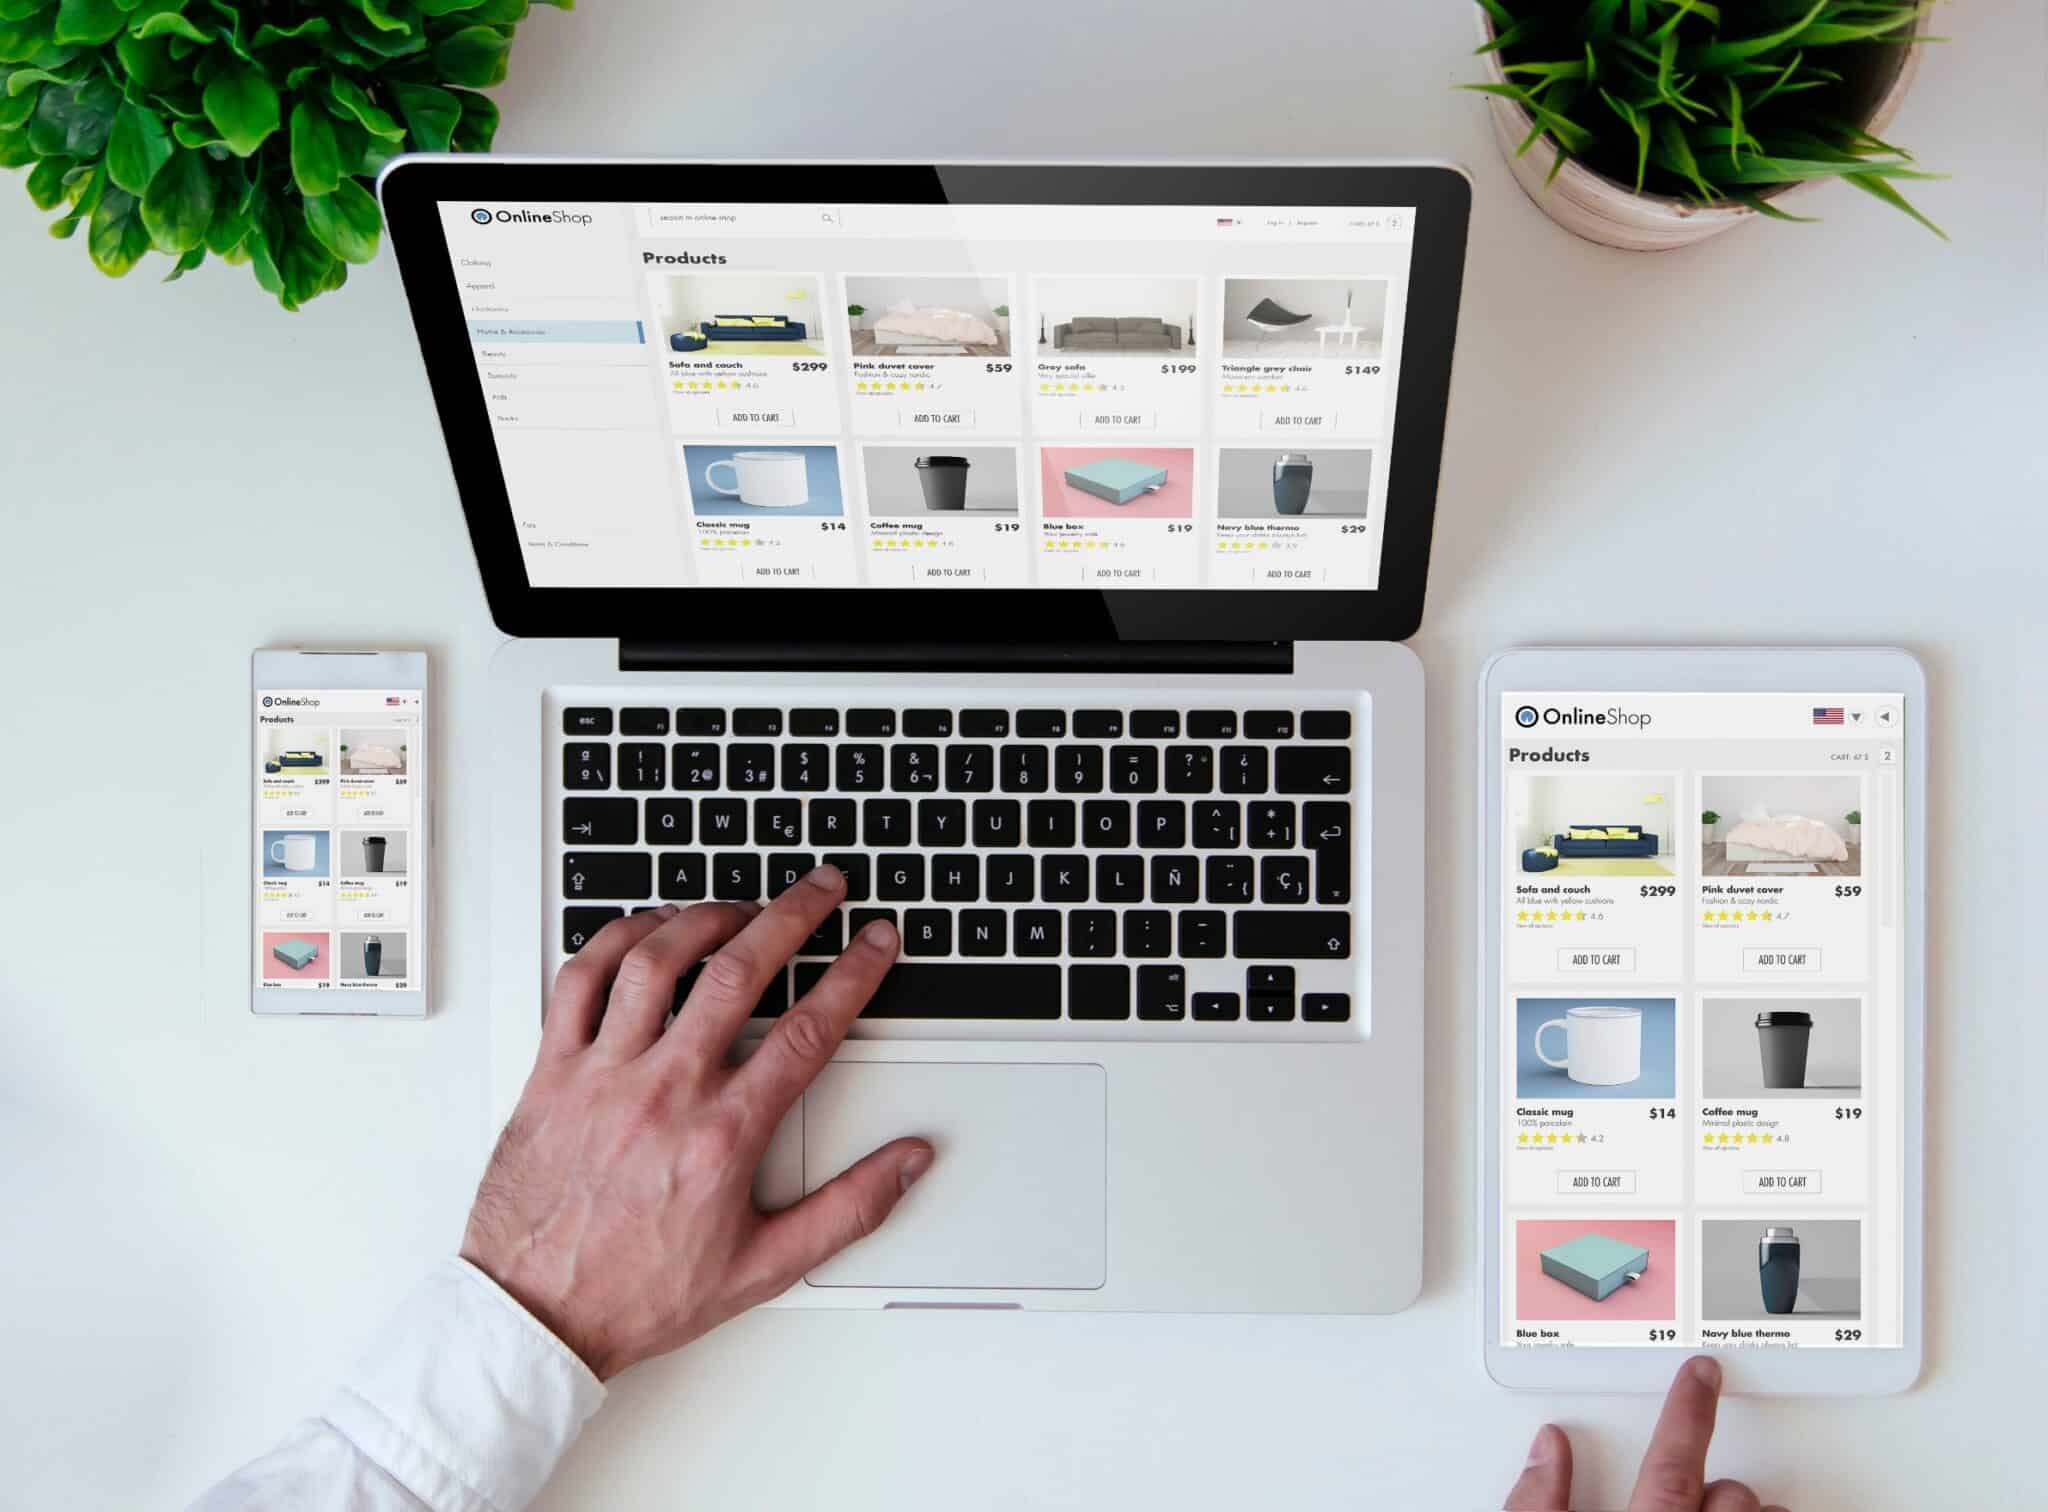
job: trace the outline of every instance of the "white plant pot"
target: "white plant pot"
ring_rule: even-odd
[[[1533,118],[1517,102],[1497,95],[1486,95],[1494,133],[1517,183],[1534,203],[1562,227],[1583,238],[1622,250],[1663,251],[1693,244],[1760,217],[1760,212],[1743,205],[1700,205],[1675,197],[1636,193],[1633,188],[1568,159],[1554,179],[1550,179],[1557,147],[1546,137],[1518,157],[1515,151],[1534,128]],[[1881,135],[1895,114],[1916,69],[1923,44],[1897,46],[1898,64],[1864,125],[1871,133]],[[1506,82],[1499,50],[1481,55],[1489,83]],[[1765,195],[1775,203],[1801,196],[1817,185],[1808,180]],[[1485,8],[1475,6],[1483,40],[1492,42],[1495,30]],[[1924,35],[1929,19],[1923,12],[1915,32]]]

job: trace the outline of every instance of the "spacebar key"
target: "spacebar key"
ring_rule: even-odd
[[[1053,964],[899,962],[890,969],[862,1014],[868,1018],[1056,1020],[1061,1017],[1060,969]],[[827,968],[827,963],[799,963],[796,968],[796,991],[800,997],[816,983]]]
[[[1241,959],[1264,960],[1344,959],[1350,955],[1351,919],[1349,912],[1288,910],[1268,912],[1240,911],[1233,914],[1233,955]]]

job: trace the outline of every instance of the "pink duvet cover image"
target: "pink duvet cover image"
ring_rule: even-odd
[[[1789,858],[1810,860],[1847,861],[1847,846],[1843,838],[1824,822],[1796,816],[1783,816],[1767,819],[1742,820],[1727,836],[1728,843],[1773,851]]]

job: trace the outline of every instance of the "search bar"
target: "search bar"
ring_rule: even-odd
[[[640,206],[642,233],[654,237],[702,235],[779,237],[833,235],[843,230],[843,213],[838,205],[794,204],[661,204]]]

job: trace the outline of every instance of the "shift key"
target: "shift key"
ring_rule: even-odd
[[[1326,910],[1242,911],[1233,914],[1233,956],[1249,960],[1297,960],[1342,959],[1349,957],[1352,919],[1348,912]]]
[[[563,857],[562,888],[564,898],[569,900],[600,899],[643,900],[652,895],[652,856],[643,852],[586,852],[566,852]]]

